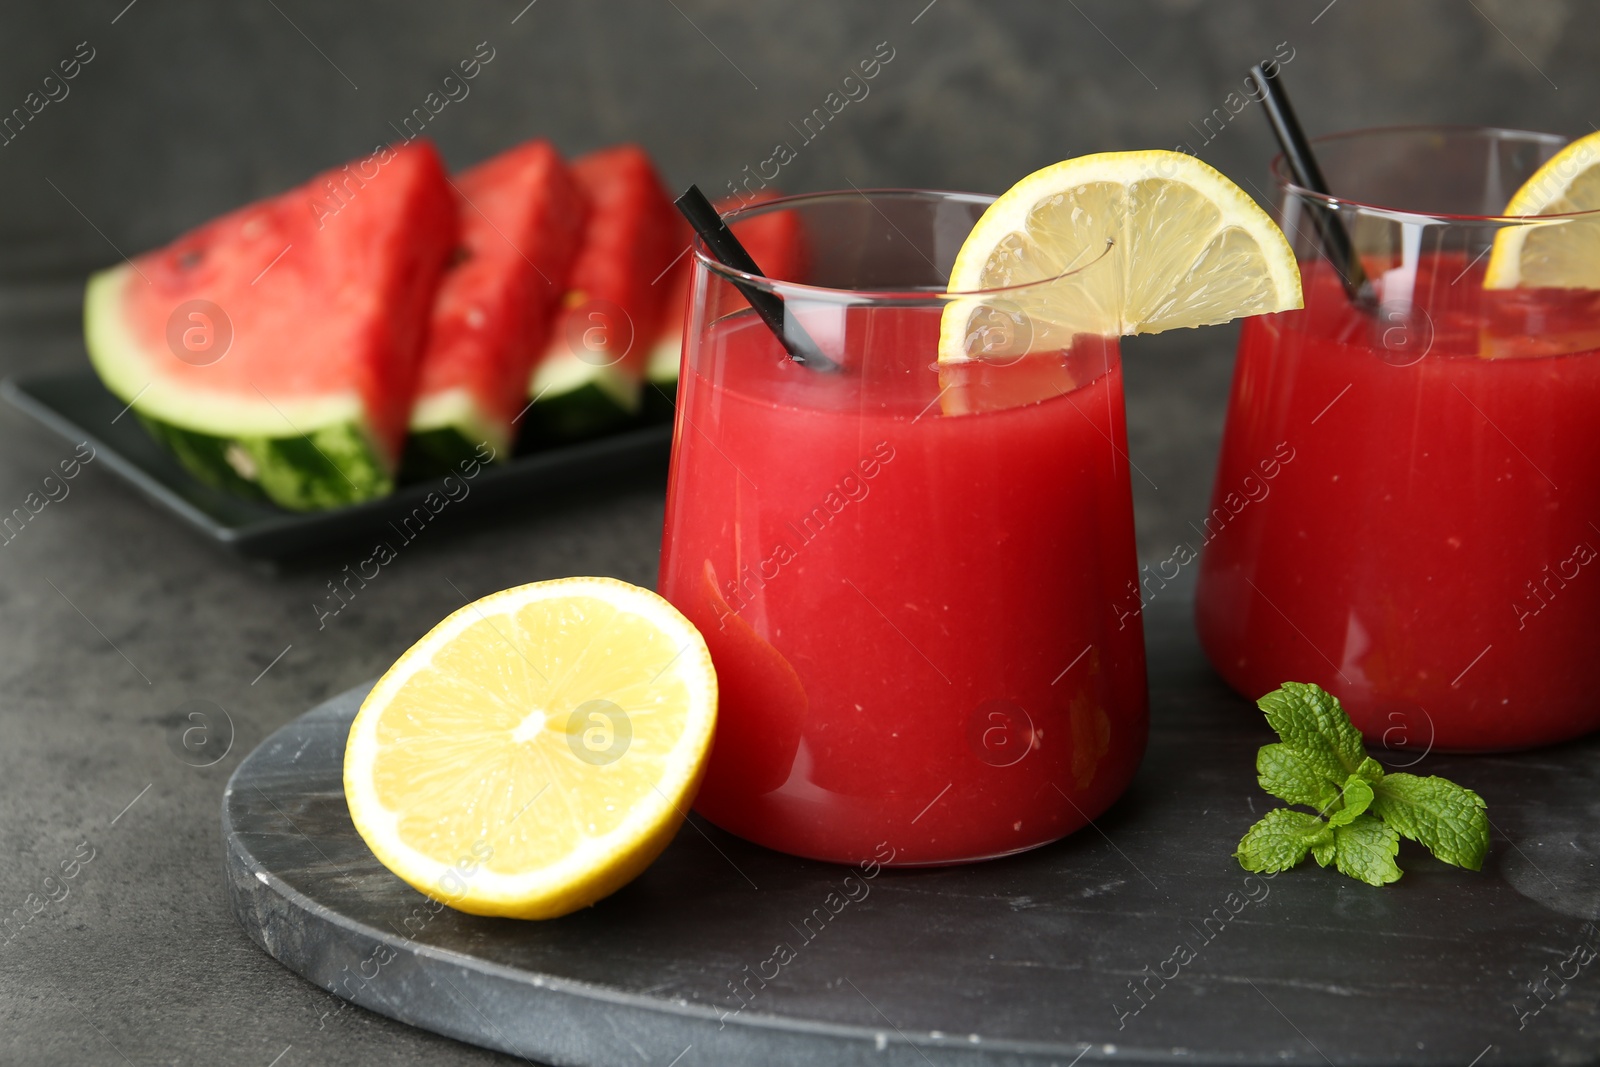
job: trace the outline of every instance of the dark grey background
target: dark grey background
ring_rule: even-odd
[[[998,192],[1037,166],[1089,151],[1184,145],[1260,196],[1272,143],[1256,104],[1231,117],[1227,104],[1252,62],[1280,54],[1305,125],[1313,132],[1404,122],[1465,122],[1586,134],[1600,118],[1600,9],[1568,0],[1313,0],[1246,2],[1063,0],[982,4],[970,0],[756,3],[727,0],[366,4],[265,0],[220,4],[114,0],[92,5],[12,5],[0,35],[0,115],[21,102],[83,40],[97,51],[61,102],[49,104],[0,155],[0,277],[12,283],[0,311],[14,326],[74,313],[84,269],[144,250],[244,201],[283,189],[397,136],[395,127],[484,41],[495,59],[426,128],[453,167],[467,166],[528,136],[550,136],[569,155],[626,139],[645,144],[674,188],[692,181],[719,191],[787,140],[799,150],[778,181],[790,191],[896,184]],[[1130,342],[1127,378],[1143,551],[1165,556],[1204,504],[1234,335],[1229,328]],[[792,129],[884,41],[896,56],[814,141],[803,144]]]
[[[569,154],[629,138],[650,148],[670,182],[716,188],[760,160],[881,41],[896,51],[863,100],[849,105],[782,173],[789,191],[896,184],[999,191],[1033,168],[1083,151],[1188,145],[1247,188],[1261,185],[1270,142],[1254,104],[1206,141],[1197,127],[1238,87],[1250,63],[1292,48],[1284,76],[1311,131],[1403,122],[1487,123],[1583,134],[1600,121],[1600,10],[1576,0],[1325,0],[1241,2],[1077,0],[735,3],[730,0],[369,4],[252,0],[223,4],[146,0],[40,5],[8,2],[0,12],[0,115],[18,105],[84,39],[97,51],[62,101],[48,105],[0,155],[0,371],[82,362],[76,310],[85,271],[158,244],[215,214],[369,150],[483,40],[495,59],[428,127],[452,166],[465,166],[528,136],[547,135]],[[271,575],[249,569],[197,542],[93,465],[0,553],[0,913],[22,905],[85,838],[99,850],[68,889],[0,952],[0,1062],[258,1063],[489,1062],[497,1058],[351,1010],[323,1019],[337,1005],[266,958],[238,931],[224,903],[216,814],[222,781],[249,745],[318,700],[374,675],[459,599],[521,581],[588,572],[653,583],[661,508],[658,485],[627,484],[528,506],[469,529],[441,522],[320,633],[311,605],[355,554],[334,552]],[[1205,509],[1236,333],[1222,328],[1134,340],[1124,347],[1141,551],[1163,557]],[[70,450],[10,409],[0,410],[0,512],[17,505]],[[223,705],[237,731],[230,754],[208,770],[184,766],[167,747],[175,709],[197,698]]]

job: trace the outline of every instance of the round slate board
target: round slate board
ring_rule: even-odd
[[[1150,752],[1130,793],[1093,826],[1054,846],[990,863],[947,869],[863,872],[784,856],[744,843],[695,818],[643,877],[593,908],[553,922],[531,923],[470,917],[433,904],[386,872],[354,832],[341,792],[343,739],[367,686],[339,695],[273,734],[237,768],[222,802],[232,907],[249,936],[295,972],[355,1004],[408,1023],[535,1061],[562,1065],[855,1064],[1289,1063],[1495,1065],[1600,1062],[1600,820],[1600,739],[1516,756],[1426,757],[1410,771],[1448,775],[1487,797],[1496,840],[1482,874],[1446,867],[1411,845],[1402,848],[1403,881],[1377,890],[1309,865],[1266,881],[1248,877],[1229,856],[1242,832],[1275,802],[1254,785],[1254,750],[1272,738],[1260,715],[1214,680],[1193,643],[1186,603],[1175,597],[1148,612],[1153,718]],[[1385,753],[1392,769],[1416,753]]]

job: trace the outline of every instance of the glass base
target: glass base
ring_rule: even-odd
[[[803,859],[851,867],[874,864],[879,867],[894,869],[921,869],[959,866],[996,860],[1037,850],[1054,844],[1078,832],[1088,826],[1088,822],[1057,836],[1012,848],[946,858],[907,860],[892,859],[886,860],[872,856],[854,859],[841,858],[838,854],[823,854],[809,850],[779,847],[724,824],[696,807],[695,813],[721,830],[748,842],[773,851]]]

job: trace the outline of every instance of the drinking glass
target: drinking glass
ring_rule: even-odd
[[[1600,639],[1600,432],[1600,292],[1570,288],[1484,288],[1485,276],[1513,260],[1519,246],[1534,277],[1553,266],[1540,250],[1555,226],[1591,229],[1600,248],[1600,212],[1533,218],[1500,218],[1510,196],[1564,144],[1557,136],[1497,129],[1412,127],[1337,134],[1314,143],[1335,200],[1293,185],[1280,158],[1272,168],[1283,225],[1300,259],[1306,307],[1244,322],[1210,514],[1196,527],[1203,550],[1197,594],[1198,633],[1213,665],[1236,690],[1253,699],[1289,680],[1315,682],[1337,695],[1368,741],[1413,751],[1510,749],[1560,741],[1600,727],[1588,669]],[[1373,287],[1369,308],[1351,300],[1316,239],[1315,212],[1334,212],[1346,227]]]
[[[1126,787],[1146,745],[1147,703],[1143,639],[1133,582],[1136,565],[1119,352],[1115,338],[1054,336],[1026,313],[1038,287],[987,292],[963,344],[977,359],[940,365],[936,359],[941,315],[957,299],[943,289],[957,250],[991,199],[971,194],[917,191],[851,192],[785,198],[737,213],[732,227],[784,214],[804,247],[804,266],[782,279],[736,273],[696,246],[663,539],[661,591],[704,632],[718,675],[720,706],[716,740],[696,809],[715,824],[757,843],[803,856],[848,863],[941,864],[1001,856],[1061,838],[1103,811]],[[785,332],[804,331],[840,368],[826,371],[790,358],[734,282],[782,298]],[[1111,258],[1102,254],[1080,271],[1106,270]]]

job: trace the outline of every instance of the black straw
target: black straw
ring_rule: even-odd
[[[691,185],[674,203],[700,237],[713,257],[724,266],[741,273],[764,276],[760,268],[724,222],[714,207],[696,185]],[[824,354],[797,320],[786,316],[783,298],[741,281],[729,279],[755,310],[793,360],[816,370],[837,371],[840,365]]]
[[[1269,76],[1263,64],[1256,64],[1249,70],[1261,90],[1267,116],[1295,183],[1303,188],[1328,197],[1332,195],[1308,140],[1299,124],[1278,76],[1280,71],[1275,63]],[[1323,251],[1338,273],[1351,302],[1360,307],[1371,307],[1374,302],[1372,290],[1346,227],[1331,206],[1317,203],[1310,212],[1320,235]]]

